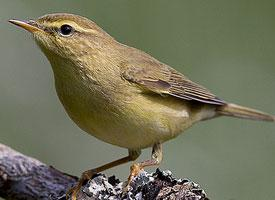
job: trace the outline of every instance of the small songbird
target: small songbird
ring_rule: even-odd
[[[219,98],[204,87],[193,82],[184,75],[167,65],[159,61],[141,50],[121,44],[108,34],[92,21],[86,18],[71,14],[59,13],[46,15],[34,20],[25,21],[15,20],[10,20],[10,22],[31,32],[35,40],[50,62],[54,73],[55,86],[58,96],[70,118],[83,130],[89,134],[108,143],[128,149],[128,156],[114,161],[94,169],[84,172],[77,185],[69,191],[73,200],[75,200],[83,182],[91,177],[96,173],[127,162],[136,160],[144,148],[152,147],[151,159],[132,165],[128,182],[145,167],[161,164],[162,156],[162,143],[175,137],[197,122],[221,116],[226,116],[275,122],[274,116],[252,109],[229,103]]]

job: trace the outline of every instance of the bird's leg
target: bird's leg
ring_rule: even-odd
[[[129,150],[129,155],[120,159],[114,161],[106,164],[94,169],[88,170],[82,173],[82,175],[77,184],[77,185],[68,190],[67,194],[66,195],[66,200],[67,198],[68,200],[71,193],[71,198],[72,200],[76,200],[77,199],[77,195],[81,188],[84,182],[92,178],[93,176],[94,175],[100,172],[111,168],[137,159],[141,153],[141,151],[139,150]]]
[[[141,170],[143,170],[144,167],[159,165],[162,160],[162,147],[161,143],[157,143],[153,146],[152,151],[151,159],[149,160],[144,161],[140,163],[136,163],[131,166],[130,170],[130,174],[128,178],[128,182],[126,187],[126,191],[128,189],[129,185],[132,181],[134,177],[138,175]]]

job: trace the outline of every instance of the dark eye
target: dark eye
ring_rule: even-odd
[[[72,34],[74,30],[73,27],[72,27],[69,25],[65,24],[61,26],[60,29],[60,33],[64,36],[68,36]]]

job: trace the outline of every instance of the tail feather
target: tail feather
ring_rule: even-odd
[[[275,116],[256,110],[249,108],[241,106],[234,104],[226,104],[226,105],[218,107],[217,109],[217,113],[221,115],[230,116],[240,118],[250,119],[255,120],[268,121],[275,122]]]

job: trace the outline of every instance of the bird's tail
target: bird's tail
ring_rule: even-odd
[[[240,118],[250,119],[255,120],[268,121],[275,122],[275,116],[256,110],[249,108],[241,106],[234,104],[227,104],[217,108],[217,113],[220,115],[230,116]]]

